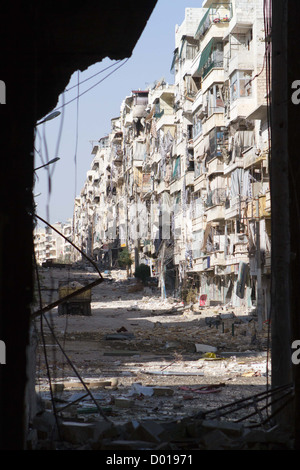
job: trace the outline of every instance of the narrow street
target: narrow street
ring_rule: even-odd
[[[267,352],[268,338],[268,327],[265,323],[261,332],[257,331],[257,321],[247,312],[235,312],[229,307],[200,308],[197,304],[186,306],[174,298],[161,299],[159,288],[144,287],[134,278],[126,279],[126,271],[116,271],[104,273],[104,281],[93,289],[91,297],[91,316],[77,315],[59,315],[57,307],[46,314],[49,324],[43,321],[43,336],[40,330],[40,320],[36,321],[39,338],[37,351],[36,390],[43,401],[43,406],[48,410],[52,409],[51,397],[43,344],[44,339],[47,359],[56,410],[61,419],[86,423],[99,418],[99,409],[96,404],[100,406],[102,417],[115,424],[125,424],[133,420],[163,422],[173,420],[182,420],[264,392],[270,377],[270,365]],[[76,282],[86,285],[94,280],[98,275],[84,270],[48,268],[40,270],[41,291],[45,305],[58,299],[58,287],[62,281],[69,283]],[[250,412],[247,406],[238,410],[229,420],[241,418]],[[259,423],[260,416],[254,413],[249,422]]]

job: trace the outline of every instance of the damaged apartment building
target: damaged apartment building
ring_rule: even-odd
[[[93,159],[81,195],[75,200],[73,223],[73,242],[106,269],[118,266],[119,252],[125,248],[132,254],[133,266],[143,263],[150,265],[152,275],[159,278],[162,296],[173,295],[185,300],[190,291],[201,305],[227,304],[237,308],[259,309],[263,320],[268,318],[270,295],[270,255],[271,245],[270,226],[269,149],[268,96],[264,63],[265,45],[263,0],[237,0],[216,3],[206,0],[201,8],[186,8],[184,21],[175,29],[175,51],[170,61],[175,83],[169,84],[162,79],[142,90],[133,90],[120,105],[120,115],[112,120],[110,133],[99,140],[92,150]]]

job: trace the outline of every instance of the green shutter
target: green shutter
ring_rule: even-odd
[[[201,31],[204,24],[208,17],[210,9],[209,8],[201,20],[197,29],[195,36],[197,36]]]
[[[199,64],[197,71],[198,72],[200,72],[206,64],[210,56],[214,39],[212,38],[201,54]]]
[[[175,162],[174,168],[172,176],[174,179],[177,175],[177,172],[178,166],[180,162],[180,157],[177,157],[176,161]]]
[[[179,59],[181,59],[181,57],[184,45],[186,41],[187,40],[183,38],[182,41],[179,55]]]
[[[173,55],[173,58],[170,70],[172,72],[174,69],[175,64],[178,54],[178,48],[176,48]]]

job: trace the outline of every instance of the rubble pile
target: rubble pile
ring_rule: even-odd
[[[31,419],[28,437],[28,448],[41,449],[58,449],[62,448],[112,450],[242,449],[247,450],[259,448],[268,450],[288,448],[291,444],[286,432],[284,438],[277,428],[263,429],[257,416],[253,416],[249,425],[233,422],[242,415],[238,412],[228,421],[204,418],[202,414],[226,404],[264,391],[270,377],[270,365],[268,359],[268,324],[263,324],[262,330],[258,330],[255,315],[226,306],[200,308],[197,304],[186,305],[174,298],[161,299],[157,289],[139,288],[135,279],[125,279],[123,273],[116,272],[92,291],[92,315],[88,317],[80,315],[58,315],[56,308],[48,314],[55,331],[56,340],[45,325],[37,350],[36,389],[39,399],[39,410]],[[44,297],[55,298],[57,286],[67,275],[62,271],[43,272]],[[68,273],[68,281],[75,280],[84,284],[93,280],[91,273]],[[55,340],[62,344],[70,362],[60,352]],[[69,363],[74,364],[83,381],[79,381]],[[47,368],[44,356],[47,352]]]
[[[109,451],[118,450],[165,451],[180,450],[184,451],[201,450],[292,450],[293,442],[289,434],[275,427],[268,429],[252,429],[246,426],[228,421],[206,419],[186,418],[181,420],[160,422],[153,420],[140,421],[130,420],[123,424],[112,423],[101,418],[86,422],[58,419],[58,428],[53,413],[45,411],[37,416],[32,424],[32,428],[27,440],[27,449],[42,450],[57,450],[61,449],[82,450],[102,450]]]

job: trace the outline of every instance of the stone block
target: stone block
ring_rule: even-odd
[[[168,387],[153,387],[153,395],[156,396],[173,396],[174,394],[174,390]]]
[[[219,430],[228,435],[229,436],[240,436],[242,435],[244,430],[243,426],[237,423],[215,420],[203,420],[202,423],[202,427],[207,430]]]
[[[200,352],[204,353],[209,352],[217,352],[217,348],[216,347],[204,344],[197,344],[199,343],[195,344],[196,352]]]
[[[164,427],[158,423],[152,420],[148,420],[150,421],[145,421],[139,424],[136,428],[132,433],[131,437],[132,439],[136,439],[138,438],[146,441],[159,443],[164,438],[162,437],[166,437],[166,433]]]
[[[120,408],[130,408],[134,405],[134,401],[130,399],[123,397],[125,398],[121,397],[119,398],[115,398],[114,405]]]
[[[63,440],[70,443],[75,444],[84,444],[89,440],[94,439],[95,435],[95,427],[94,423],[70,422],[66,421],[61,424],[60,429],[60,435]]]
[[[48,411],[46,411],[34,417],[32,425],[33,425],[33,429],[37,430],[38,437],[41,439],[46,439],[53,432],[56,425],[56,422],[55,417],[53,413]]]
[[[216,429],[206,434],[203,439],[206,450],[224,450],[230,448],[230,447],[232,443],[228,436],[218,429]]]

